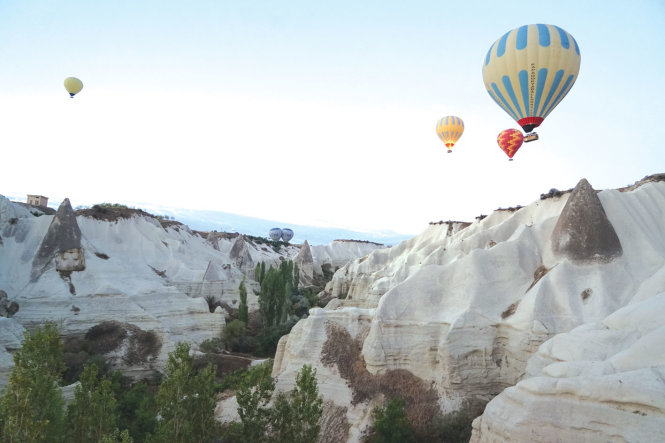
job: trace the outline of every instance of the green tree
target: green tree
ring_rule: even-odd
[[[26,332],[22,347],[14,355],[14,366],[9,378],[9,383],[0,399],[0,436],[4,442],[58,441],[62,434],[64,400],[58,384],[65,369],[62,345],[54,323],[46,323],[43,328],[37,328],[34,333]]]
[[[102,376],[98,376],[99,369],[95,363],[85,367],[80,378],[80,385],[76,387],[73,401],[68,405],[66,419],[68,441],[100,441],[105,434],[112,433],[116,426],[116,401],[111,386],[111,381]]]
[[[118,427],[128,429],[131,436],[138,441],[145,441],[147,435],[152,434],[157,424],[156,413],[155,398],[150,392],[146,383],[142,382],[138,382],[125,392],[120,393],[118,400]]]
[[[266,263],[264,262],[260,262],[257,266],[258,271],[254,271],[254,276],[259,283],[263,283],[263,280],[266,276]]]
[[[250,369],[240,384],[240,387],[236,394],[236,398],[238,403],[238,411],[241,421],[238,431],[240,440],[250,442],[262,441],[267,432],[271,414],[268,405],[272,396],[275,386],[274,380],[271,375],[273,361],[269,360]]]
[[[292,288],[293,288],[295,293],[298,293],[298,289],[300,281],[300,272],[299,268],[295,262],[293,266]]]
[[[284,305],[287,304],[287,295],[285,292],[285,281],[282,274],[279,269],[274,269],[271,267],[267,272],[261,284],[261,288],[259,296],[259,306],[262,318],[264,324],[264,328],[268,328],[283,323],[286,319],[284,316]]]
[[[254,272],[254,279],[258,282],[260,283],[261,281],[260,274],[261,266],[261,262],[260,262],[256,264]]]
[[[393,398],[386,407],[373,409],[374,425],[372,434],[368,440],[373,443],[392,443],[415,442],[415,435],[409,423],[404,410],[405,402],[402,398]]]
[[[178,343],[174,351],[169,354],[167,365],[167,377],[160,386],[156,399],[158,412],[161,417],[156,428],[155,442],[210,442],[217,432],[217,425],[214,416],[214,410],[216,405],[215,382],[216,370],[211,364],[196,374],[194,367],[194,359],[189,355],[190,345],[185,343]]]
[[[322,399],[318,394],[318,388],[316,376],[316,370],[309,365],[304,365],[296,376],[296,385],[288,394],[279,393],[275,401],[272,413],[272,420],[273,438],[279,442],[309,443],[317,441],[320,429],[319,420],[322,414]]]
[[[282,261],[280,264],[279,270],[282,275],[284,282],[287,283],[291,284],[293,279],[293,269],[294,265],[293,261],[289,260],[285,260],[287,261]]]
[[[248,314],[247,295],[247,291],[244,277],[239,286],[239,295],[240,299],[238,311],[238,319],[246,324],[248,323]]]

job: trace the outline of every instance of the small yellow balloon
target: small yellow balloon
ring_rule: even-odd
[[[437,134],[448,149],[448,153],[452,152],[452,148],[462,135],[464,131],[464,124],[461,118],[454,116],[447,116],[442,118],[437,122],[436,129]]]
[[[83,89],[83,83],[78,78],[74,77],[67,77],[64,81],[64,85],[67,91],[72,98]]]

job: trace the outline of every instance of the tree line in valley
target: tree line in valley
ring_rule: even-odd
[[[73,398],[66,406],[61,387],[64,369],[62,343],[54,323],[47,324],[26,335],[22,346],[14,355],[15,364],[0,400],[0,438],[5,442],[135,442],[235,442],[244,441],[315,442],[319,433],[319,422],[322,412],[322,400],[318,393],[316,370],[305,364],[296,376],[295,386],[291,391],[275,393],[275,381],[271,376],[272,364],[270,360],[244,371],[233,373],[225,383],[216,383],[216,368],[212,363],[198,370],[188,344],[179,342],[169,355],[165,375],[158,383],[137,382],[133,384],[120,373],[103,373],[95,362],[85,366],[75,389]],[[239,421],[222,426],[214,417],[218,394],[223,390],[231,390],[237,396]]]

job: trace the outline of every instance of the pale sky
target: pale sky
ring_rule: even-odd
[[[665,172],[664,126],[665,4],[662,0],[610,1],[331,1],[90,1],[0,0],[0,195],[42,194],[54,203],[68,197],[74,206],[108,202],[140,207],[158,206],[214,210],[298,224],[418,234],[433,220],[472,220],[497,208],[529,204],[551,188],[568,189],[584,176],[597,189],[621,187],[652,173]],[[582,51],[579,78],[566,98],[537,130],[541,140],[523,146],[511,163],[496,144],[498,132],[519,126],[487,95],[481,76],[482,61],[493,42],[511,29],[531,23],[555,24],[573,35]],[[435,134],[436,121],[447,114],[462,117],[466,131],[450,155]],[[70,100],[62,82],[66,76],[76,76],[85,83],[82,92]]]

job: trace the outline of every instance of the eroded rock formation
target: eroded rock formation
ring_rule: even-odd
[[[33,260],[32,269],[32,281],[36,280],[46,269],[55,258],[56,270],[67,272],[85,270],[85,259],[83,249],[81,245],[81,232],[69,199],[65,199],[61,204],[52,220],[47,232]]]
[[[622,255],[622,246],[597,194],[586,179],[581,179],[572,192],[558,219],[551,236],[552,248],[555,253],[574,261],[583,261],[608,262]]]
[[[305,287],[312,285],[314,277],[314,262],[311,250],[309,244],[306,239],[301,247],[299,252],[294,261],[298,266],[300,270],[300,284]]]
[[[206,242],[212,246],[215,250],[219,251],[219,242],[217,236],[217,232],[214,230],[209,232],[206,238]]]
[[[249,277],[253,277],[254,267],[254,263],[246,242],[243,236],[238,235],[230,251],[229,256],[232,261],[238,268],[242,272]]]

